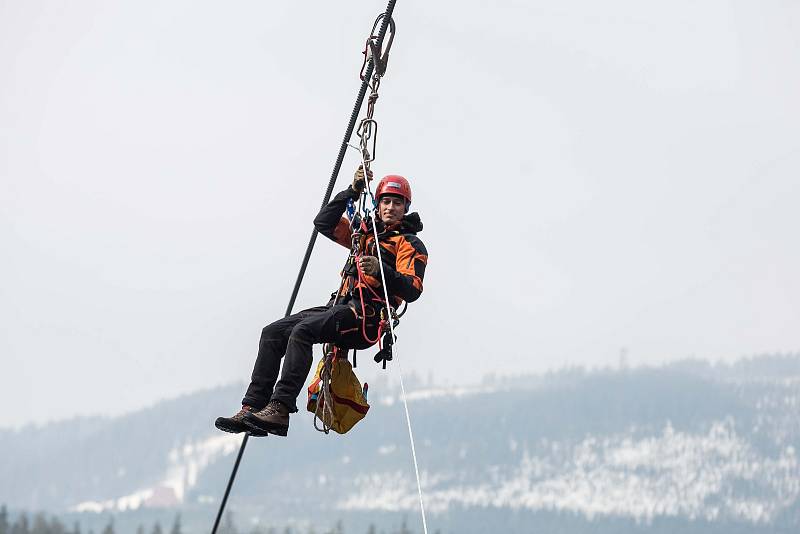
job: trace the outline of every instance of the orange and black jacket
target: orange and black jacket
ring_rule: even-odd
[[[376,218],[377,227],[388,293],[393,305],[398,307],[403,301],[412,302],[418,299],[422,292],[424,274],[428,258],[427,250],[417,235],[423,226],[418,213],[405,214],[401,222],[386,229],[381,221]],[[343,216],[349,199],[357,200],[358,195],[350,187],[339,193],[325,206],[321,209],[314,221],[315,227],[320,233],[350,250],[352,234],[349,219]],[[371,227],[364,244],[365,254],[377,257],[372,229]],[[359,284],[356,276],[348,276],[341,295],[350,295],[353,290],[357,290]],[[364,279],[379,295],[383,296],[379,274],[375,277],[366,275]],[[346,266],[344,274],[354,274],[348,272]]]

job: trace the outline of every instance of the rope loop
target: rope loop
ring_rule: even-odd
[[[329,344],[325,344],[323,366],[320,372],[320,377],[321,385],[317,400],[313,423],[315,430],[329,435],[334,419],[333,406],[333,399],[330,388],[333,362],[337,359],[337,348]],[[318,425],[318,420],[322,425]]]

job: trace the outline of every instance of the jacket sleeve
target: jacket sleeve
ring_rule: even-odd
[[[349,220],[343,216],[349,199],[355,199],[359,196],[352,188],[348,187],[347,189],[337,194],[327,205],[323,206],[315,218],[314,223],[315,228],[323,235],[349,249],[351,245],[350,239],[351,235]]]
[[[383,264],[387,287],[389,293],[400,297],[407,302],[412,302],[418,299],[423,289],[423,280],[428,258],[427,250],[421,240],[412,234],[404,237],[398,243],[395,265]]]

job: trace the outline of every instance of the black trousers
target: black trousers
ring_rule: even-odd
[[[297,412],[296,400],[301,391],[310,371],[313,362],[312,347],[315,343],[333,343],[342,348],[362,350],[372,345],[363,336],[360,306],[358,313],[347,304],[340,304],[310,308],[278,320],[268,325],[262,330],[257,357],[248,389],[241,403],[260,410],[271,400],[281,401],[293,412]],[[371,340],[377,337],[379,319],[373,308],[367,307],[367,333]],[[281,358],[285,359],[280,370]]]

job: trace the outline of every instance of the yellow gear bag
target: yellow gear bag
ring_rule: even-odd
[[[362,386],[355,374],[350,363],[347,359],[334,358],[331,365],[330,391],[333,403],[333,422],[328,411],[322,410],[324,416],[320,418],[324,424],[340,434],[346,433],[359,421],[365,417],[369,408]],[[318,403],[324,402],[324,394],[321,375],[324,365],[324,357],[318,364],[314,378],[308,389],[308,396],[307,411],[316,414]]]

